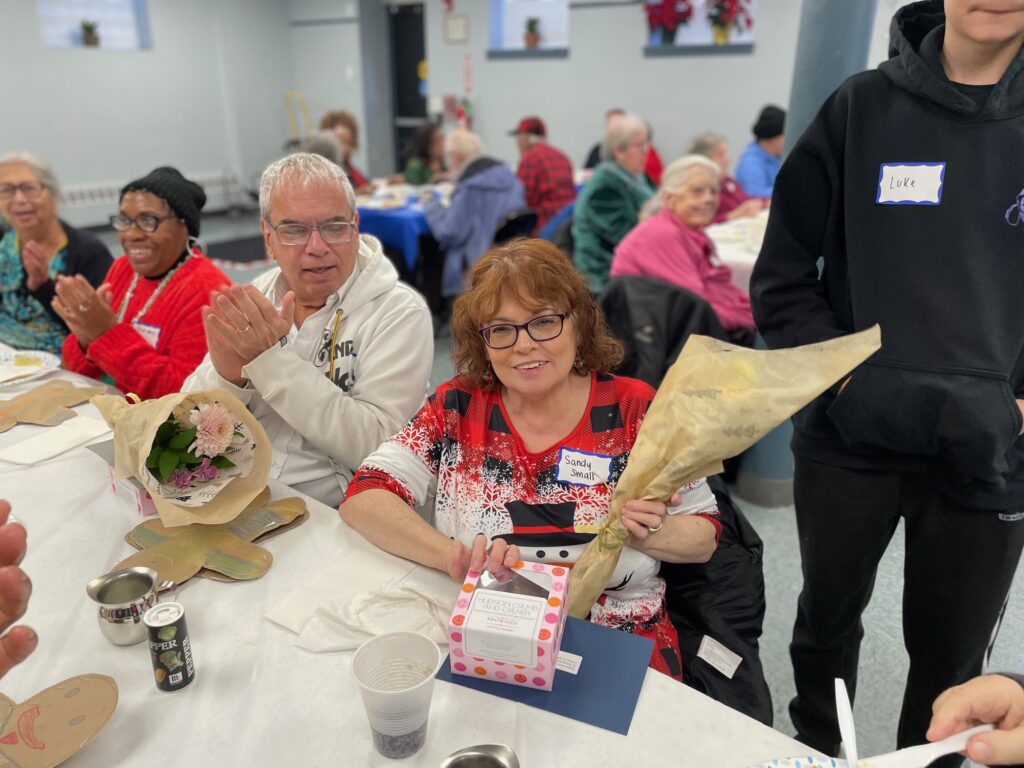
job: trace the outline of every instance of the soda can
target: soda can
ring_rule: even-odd
[[[147,628],[152,663],[157,686],[162,691],[176,691],[190,684],[195,679],[195,674],[191,648],[183,606],[175,601],[156,604],[144,614],[143,620]]]

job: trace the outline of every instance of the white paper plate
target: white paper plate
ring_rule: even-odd
[[[846,761],[833,758],[816,758],[812,756],[795,757],[775,759],[768,762],[758,764],[749,768],[847,768]]]
[[[60,359],[54,355],[43,351],[21,350],[14,350],[0,353],[0,388],[26,382],[40,377],[60,368]]]

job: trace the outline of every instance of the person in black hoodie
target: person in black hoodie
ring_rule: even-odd
[[[996,732],[973,736],[968,743],[966,753],[975,763],[987,765],[1012,765],[1024,768],[1024,677],[1013,675],[984,675],[945,692],[935,701],[933,718],[928,733],[929,740],[937,741],[981,723],[990,723],[996,725]]]
[[[1024,210],[1021,199],[1024,171],[1014,157],[1024,141],[1024,0],[926,0],[900,8],[892,21],[891,58],[877,70],[852,76],[830,96],[787,159],[776,182],[766,237],[750,283],[756,326],[771,347],[785,347],[837,337],[879,323],[883,348],[839,386],[819,397],[794,417],[795,497],[804,579],[791,648],[797,695],[789,708],[800,740],[833,755],[839,746],[832,678],[843,677],[851,693],[855,688],[863,609],[869,601],[878,564],[902,516],[907,542],[902,626],[910,664],[898,733],[900,747],[924,741],[932,702],[941,691],[980,672],[1024,544],[1024,440],[1020,439],[1024,390]],[[955,756],[933,765],[958,765]]]

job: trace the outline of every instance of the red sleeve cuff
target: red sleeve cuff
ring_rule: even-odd
[[[363,491],[374,490],[385,490],[399,497],[410,507],[415,507],[414,498],[408,488],[397,479],[383,471],[375,468],[361,467],[356,473],[349,485],[345,497],[345,501]]]
[[[722,531],[722,526],[719,513],[717,511],[713,513],[709,512],[701,512],[696,514],[696,516],[706,520],[714,526],[715,530],[715,536],[716,544],[719,542]]]

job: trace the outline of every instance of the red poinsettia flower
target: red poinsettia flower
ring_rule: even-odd
[[[749,29],[753,26],[753,16],[750,8],[751,0],[713,0],[708,4],[707,17],[709,22],[716,27],[734,27],[738,30]]]
[[[679,24],[685,24],[689,22],[693,14],[692,0],[646,0],[645,7],[649,28],[651,32],[662,26],[670,34],[674,34]]]

